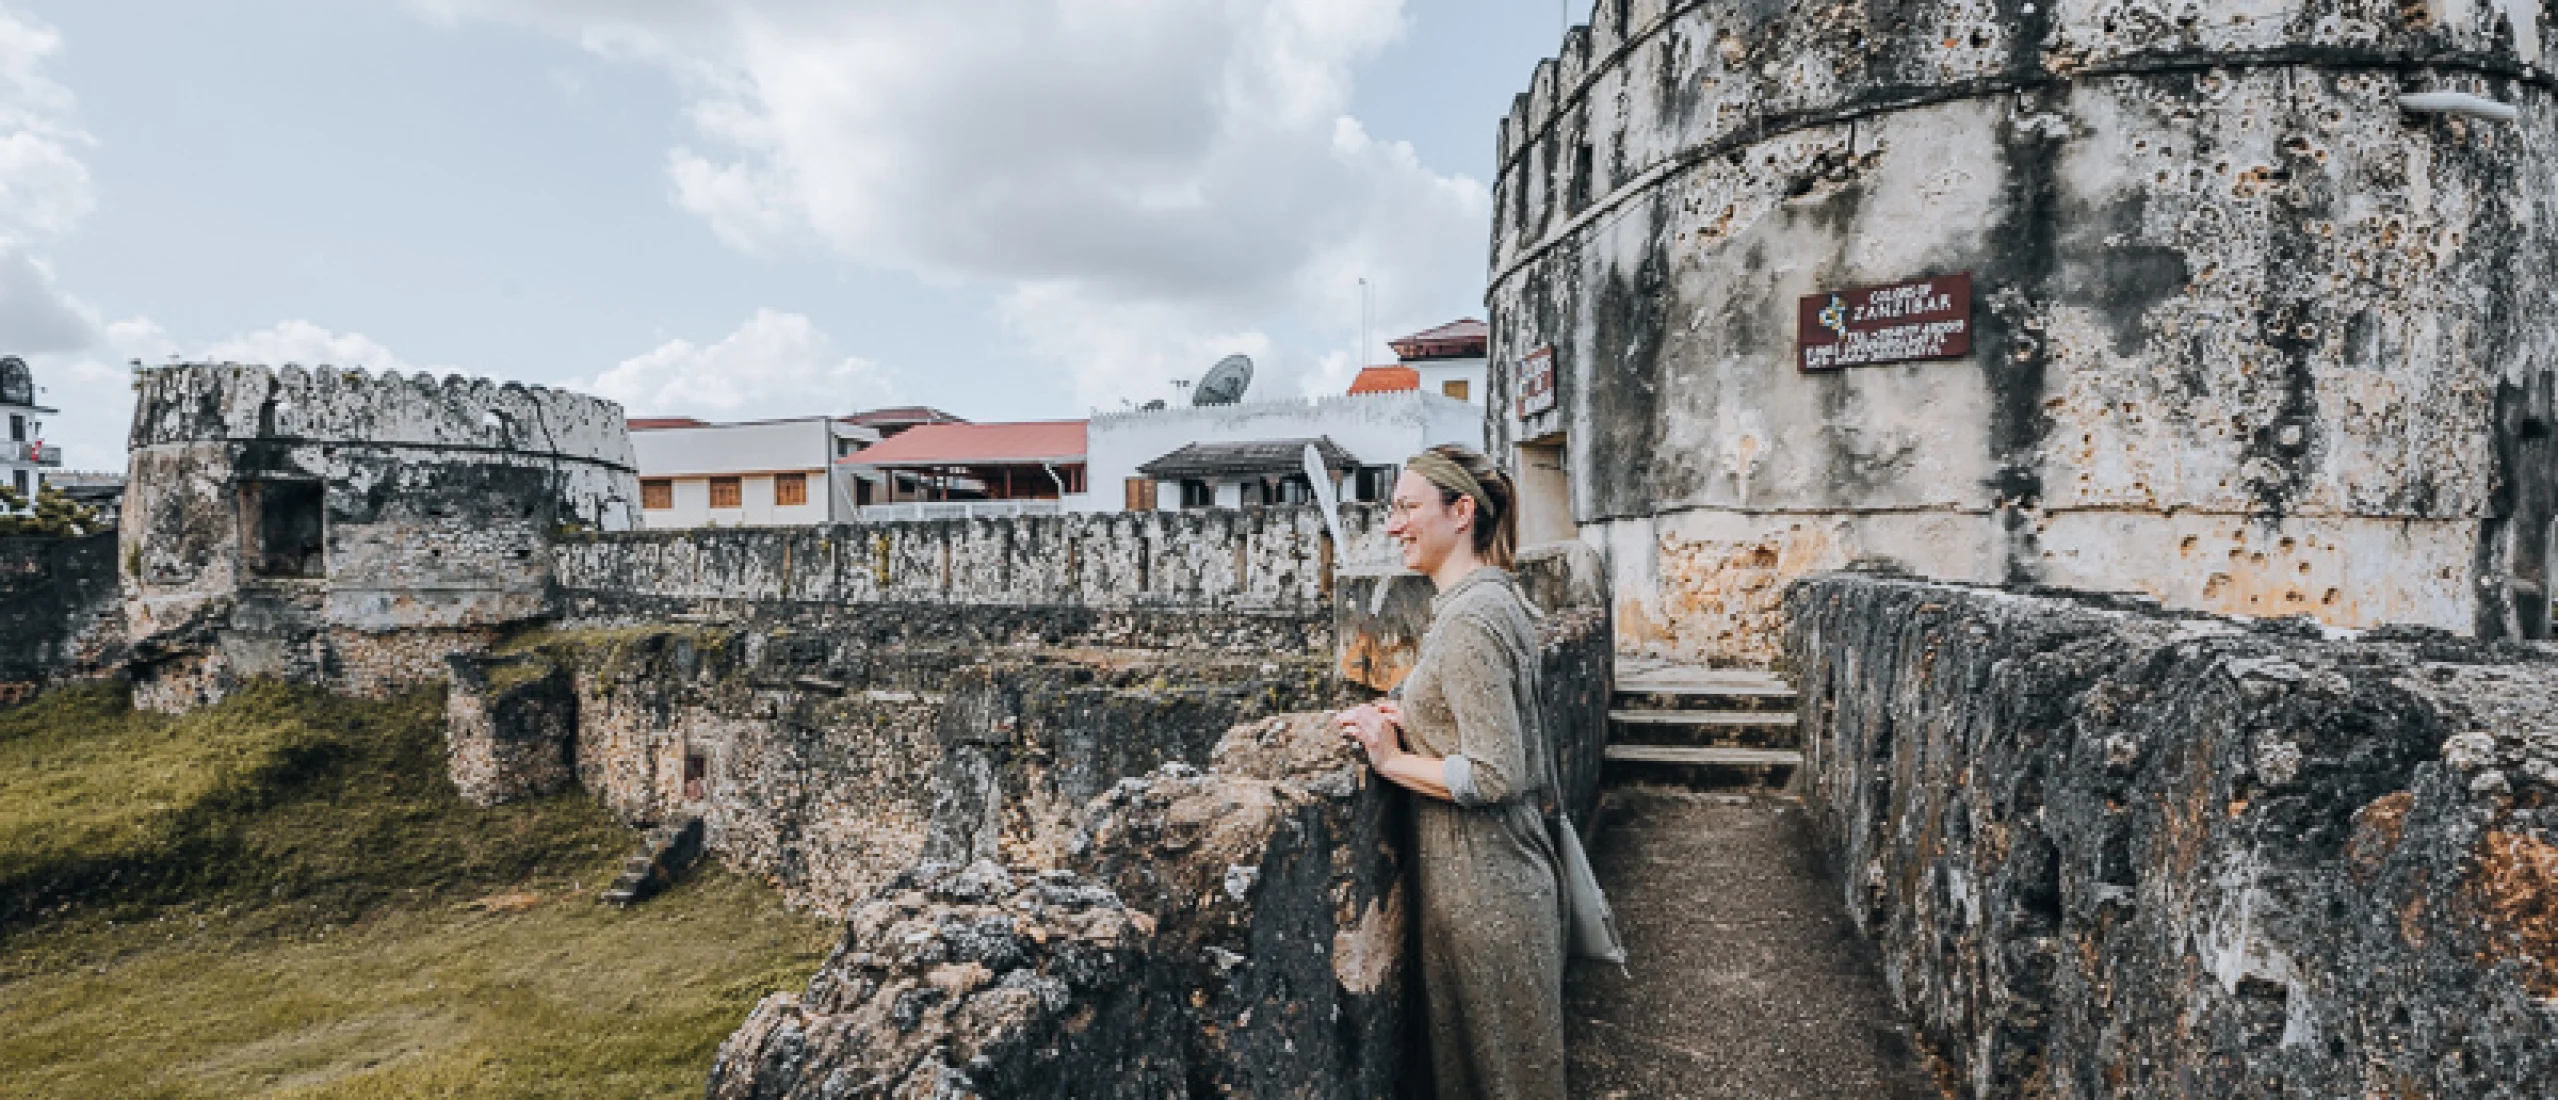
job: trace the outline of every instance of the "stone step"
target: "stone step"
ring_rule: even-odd
[[[1800,767],[1802,755],[1799,751],[1708,746],[1685,746],[1626,744],[1611,744],[1605,749],[1605,760],[1612,762],[1739,767]]]
[[[1796,695],[1794,688],[1780,677],[1765,673],[1674,670],[1630,673],[1618,676],[1612,687],[1618,694],[1762,698],[1792,700]]]
[[[1608,714],[1611,721],[1626,725],[1713,727],[1793,726],[1797,724],[1797,715],[1791,711],[1752,712],[1748,711],[1611,709]]]
[[[1792,750],[1690,745],[1612,744],[1606,748],[1603,782],[1614,787],[1628,784],[1667,785],[1702,791],[1766,791],[1787,788],[1801,765],[1802,755]]]

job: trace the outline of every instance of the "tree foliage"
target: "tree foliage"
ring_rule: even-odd
[[[53,485],[39,487],[31,511],[27,499],[8,486],[0,486],[0,536],[78,536],[104,531],[109,526],[94,509],[78,503]]]

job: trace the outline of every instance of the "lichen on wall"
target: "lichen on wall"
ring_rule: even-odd
[[[1880,947],[1888,980],[1920,1034],[1970,1095],[2537,1095],[2558,1074],[2558,935],[2558,656],[2541,644],[2485,643],[2419,628],[2339,633],[2304,619],[2237,622],[2115,597],[1997,591],[1873,574],[1822,574],[1789,590],[1787,652],[1798,682],[1809,792],[1849,913]]]

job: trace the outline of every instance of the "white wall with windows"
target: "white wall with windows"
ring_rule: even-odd
[[[1258,502],[1243,484],[1229,480],[1191,484],[1156,482],[1138,468],[1193,443],[1244,443],[1253,441],[1328,437],[1363,469],[1339,477],[1336,488],[1344,500],[1362,499],[1363,488],[1380,500],[1391,489],[1391,473],[1405,458],[1433,444],[1453,443],[1482,448],[1485,430],[1480,406],[1425,390],[1258,402],[1098,413],[1088,428],[1088,492],[1079,503],[1087,511],[1143,510],[1149,501],[1158,511],[1192,507],[1239,507]],[[1480,401],[1480,382],[1473,391]]]
[[[641,525],[661,529],[712,526],[783,526],[820,524],[852,517],[858,490],[852,479],[835,476],[835,458],[879,440],[875,430],[824,417],[645,429],[630,433],[641,480]]]

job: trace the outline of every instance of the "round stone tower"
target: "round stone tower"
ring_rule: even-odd
[[[1573,31],[1502,125],[1492,270],[1493,434],[1531,489],[1530,525],[1567,515],[1610,561],[1625,648],[1748,663],[1773,656],[1775,600],[1788,577],[1877,557],[1932,577],[2146,593],[2172,605],[2359,627],[2401,621],[2490,636],[2546,636],[2553,492],[2551,376],[2558,362],[2558,129],[2540,0],[2059,0],[1932,3],[1599,0],[1592,27]]]
[[[547,616],[551,609],[553,535],[563,529],[628,529],[637,499],[633,458],[620,405],[585,395],[468,378],[205,364],[147,370],[139,374],[120,550],[138,705],[172,711],[220,698],[247,676],[273,676],[362,694],[444,677],[447,655],[483,647],[508,625]]]

